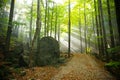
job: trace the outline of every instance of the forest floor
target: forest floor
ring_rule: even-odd
[[[54,80],[114,80],[116,79],[112,76],[111,76],[109,72],[105,70],[104,65],[104,63],[98,60],[94,57],[87,54],[74,54],[73,58],[64,66],[60,67],[61,69],[58,73],[54,78],[51,79]]]
[[[115,80],[115,79],[109,72],[105,70],[104,65],[104,63],[98,60],[94,57],[87,54],[74,54],[72,58],[66,63],[65,64],[60,66],[61,67],[57,67],[57,68],[52,66],[40,67],[34,67],[34,69],[33,70],[27,69],[23,69],[26,71],[26,75],[22,76],[14,74],[16,76],[17,80]]]

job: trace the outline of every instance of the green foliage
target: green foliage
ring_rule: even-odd
[[[109,71],[111,72],[109,73],[111,73],[115,76],[117,76],[115,77],[119,79],[120,75],[120,62],[116,61],[111,61],[105,64],[105,68]]]
[[[120,46],[115,46],[117,47],[107,49],[107,52],[110,53],[115,53],[120,52]]]
[[[11,72],[9,68],[10,67],[8,67],[4,65],[0,65],[0,80],[9,80],[11,78],[9,77],[13,77],[9,74],[11,74]]]
[[[18,22],[19,21],[14,21],[13,24],[16,25],[26,25],[26,23]]]
[[[61,32],[66,32],[64,33],[68,32],[67,25],[61,25]]]
[[[4,6],[5,6],[5,5],[7,2],[7,0],[0,0],[0,8]]]
[[[14,68],[15,73],[20,74],[20,73],[22,70],[22,68]]]
[[[8,19],[7,16],[8,14],[6,13],[8,12],[3,9],[5,8],[8,1],[9,0],[0,0],[0,36],[3,36],[1,37],[6,36],[7,24]]]
[[[12,49],[16,47],[17,44],[19,44],[19,40],[15,37],[11,37],[11,40],[10,45],[12,46],[10,46]]]
[[[117,47],[107,49],[108,56],[110,60],[116,61],[120,61],[120,46],[115,46]]]
[[[6,36],[6,27],[2,27],[1,29],[0,27],[0,36]]]
[[[119,68],[120,66],[120,62],[114,61],[110,61],[110,62],[105,64],[106,67],[110,67]]]

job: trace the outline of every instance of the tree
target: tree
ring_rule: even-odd
[[[57,23],[58,15],[57,17],[58,14],[57,9],[57,5],[56,3],[56,8],[55,19],[55,32],[54,35],[56,40],[57,28]]]
[[[98,0],[99,9],[100,13],[101,23],[101,29],[103,33],[103,38],[104,44],[103,48],[104,46],[104,52],[105,50],[104,54],[108,53],[106,52],[107,46],[106,36],[106,32],[104,23],[103,14],[102,4],[101,0]]]
[[[37,17],[36,26],[36,30],[32,41],[30,53],[30,62],[29,67],[32,67],[34,62],[33,59],[33,52],[35,40],[36,40],[38,36],[41,36],[39,35],[41,26],[40,25],[40,17],[41,19],[40,14],[40,0],[37,0]]]
[[[94,47],[97,48],[99,46],[96,46],[96,37],[95,33],[96,35],[95,23],[95,17],[92,11],[92,23],[91,23],[93,27],[92,27],[95,39]]]
[[[82,37],[81,33],[82,33],[81,23],[80,10],[80,3],[79,5],[79,9],[78,7],[79,11],[79,18],[78,22],[79,28],[80,32],[79,30],[80,34],[80,42],[81,46],[80,44],[81,54],[82,52]]]
[[[70,0],[69,1],[69,14],[67,15],[69,15],[68,28],[68,57],[70,57],[70,53],[71,51],[70,52],[71,46],[71,13],[70,15],[71,11],[70,7],[71,9],[70,4]]]
[[[118,28],[119,40],[120,41],[120,0],[114,0],[115,4],[116,14],[117,22]],[[120,42],[119,43],[120,46]]]
[[[99,29],[98,27],[100,35],[98,38],[100,38],[100,49],[101,53],[100,51],[100,57],[103,56],[104,52],[104,44],[103,37],[102,24],[100,11],[100,5],[99,0],[97,1],[98,3],[98,17],[99,23],[98,21],[99,25]]]
[[[40,45],[41,33],[41,20],[42,22],[41,17],[41,9],[40,5],[41,7],[40,3],[42,2],[40,2],[38,7],[39,7],[38,11],[37,14],[38,12],[37,18],[38,22],[37,25],[39,28],[37,39],[37,54],[40,53]],[[42,0],[40,0],[40,1],[41,1]],[[35,55],[38,56],[36,58],[39,56]]]
[[[51,25],[50,36],[52,36],[52,32],[53,20],[54,8],[54,2],[52,2],[52,8],[51,19],[51,23],[50,27]]]
[[[96,0],[94,0],[94,3],[95,15],[96,26],[97,36],[97,40],[99,51],[100,54],[101,52],[100,40],[99,35],[100,37],[99,29],[98,25],[99,27],[98,22],[97,11]]]
[[[111,43],[111,47],[115,47],[115,43],[114,38],[113,29],[111,19],[111,13],[110,8],[110,4],[109,0],[107,0],[107,6],[108,10],[107,8],[108,12],[108,17],[109,21],[110,33]]]
[[[58,41],[60,45],[60,18],[58,21]]]
[[[30,20],[30,28],[29,35],[30,43],[29,41],[31,47],[32,35],[32,24],[33,16],[32,18],[33,10],[33,0],[32,1],[31,11],[30,15],[31,13]]]
[[[46,36],[47,30],[47,23],[46,25],[47,21],[47,7],[48,9],[47,5],[48,7],[48,2],[47,1],[49,0],[45,0],[46,3],[45,8],[45,21],[44,26],[45,24],[44,29],[44,36]]]
[[[13,20],[13,16],[14,10],[15,0],[11,0],[11,4],[9,17],[8,27],[6,39],[6,52],[8,52],[10,47],[10,40],[12,31],[13,23],[12,25]]]
[[[87,54],[87,37],[86,30],[87,32],[86,20],[86,7],[85,6],[86,6],[85,2],[86,4],[86,0],[84,1],[84,25],[85,23],[84,30],[84,34],[85,46],[85,51]]]
[[[47,31],[47,37],[49,34],[49,29],[50,17],[50,13],[49,2],[47,2],[47,6],[48,4],[47,9],[47,28],[46,33]]]

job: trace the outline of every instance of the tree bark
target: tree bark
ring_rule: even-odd
[[[97,42],[96,37],[95,33],[96,35],[95,23],[95,17],[92,11],[92,26],[94,27],[92,27],[95,39],[94,46],[95,49],[97,49],[96,42]]]
[[[49,2],[47,2],[47,6],[48,4],[47,9],[47,36],[49,36],[49,20],[50,16],[49,9]]]
[[[6,39],[6,52],[8,52],[10,47],[10,41],[12,30],[13,24],[12,26],[13,18],[14,8],[15,0],[11,0],[11,4],[9,17],[8,27]]]
[[[115,43],[114,39],[113,28],[112,24],[111,17],[110,5],[109,0],[107,0],[108,15],[109,22],[110,32],[111,43],[111,47],[115,47]]]
[[[54,36],[56,40],[57,30],[57,20],[58,16],[56,15],[58,15],[57,10],[57,3],[56,5],[56,9],[55,20],[55,32]]]
[[[31,47],[32,39],[32,24],[33,16],[32,18],[33,14],[32,16],[33,12],[33,0],[32,1],[31,11],[30,22],[30,26],[29,37],[30,41],[29,44]]]
[[[48,4],[47,1],[49,0],[45,0],[46,4],[45,13],[45,21],[44,26],[45,24],[44,29],[44,36],[46,36],[47,30],[47,23],[46,25],[47,21],[47,8]]]
[[[98,20],[99,26],[98,24],[99,28],[98,26],[99,34],[101,34],[97,37],[100,38],[100,54],[99,54],[100,56],[101,58],[104,53],[104,47],[103,43],[104,45],[103,41],[104,43],[103,38],[102,26],[101,23],[102,25],[101,19],[100,10],[99,1],[97,1],[98,3]]]
[[[101,53],[100,40],[99,35],[100,37],[99,32],[98,22],[97,11],[96,0],[94,0],[94,2],[95,14],[96,25],[97,37],[97,41],[98,45],[99,53]]]
[[[82,53],[82,39],[81,32],[82,34],[81,30],[82,32],[81,27],[81,23],[80,10],[80,4],[79,6],[79,11],[78,9],[79,14],[79,18],[78,22],[79,28],[79,32],[80,38],[79,36],[80,40],[80,49],[81,51],[80,52]]]
[[[86,26],[87,28],[86,23],[86,6],[85,8],[86,4],[86,1],[84,1],[84,21],[85,27],[84,25],[85,29],[84,27],[84,33],[85,45],[85,51],[87,54],[87,37],[86,33],[87,29]]]
[[[102,49],[103,53],[102,51],[102,56],[105,56],[107,61],[108,57],[107,48],[107,41],[106,32],[105,28],[103,15],[102,2],[101,0],[98,0],[99,13],[100,17],[99,15],[100,23],[101,27],[100,25],[101,28],[103,40],[102,38],[100,38],[104,41],[102,42],[101,40],[102,44]]]
[[[59,18],[58,25],[58,41],[60,45],[60,20]]]
[[[70,57],[71,49],[71,13],[70,4],[70,0],[69,1],[69,7],[68,5],[69,9],[69,14],[67,15],[69,15],[68,28],[68,59]]]
[[[40,27],[41,29],[40,24],[40,17],[41,19],[40,14],[40,0],[37,0],[37,16],[36,29],[32,42],[31,46],[30,55],[30,62],[29,67],[33,67],[34,62],[33,57],[34,55],[33,52],[35,40],[37,39],[37,37],[41,36],[39,35],[40,31]]]
[[[104,46],[104,50],[106,54],[107,44],[107,43],[106,39],[107,41],[106,36],[106,32],[104,23],[103,14],[102,4],[101,0],[98,0],[99,2],[100,14],[101,18],[101,22],[103,33]]]
[[[115,4],[116,14],[117,22],[118,28],[119,40],[120,41],[120,0],[114,0]],[[120,46],[120,42],[119,43]]]
[[[53,24],[53,18],[54,10],[53,12],[54,8],[54,1],[53,3],[52,10],[51,21],[51,25],[50,36],[52,36],[52,32]]]

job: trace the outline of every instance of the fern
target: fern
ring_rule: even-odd
[[[112,67],[119,68],[120,64],[120,62],[115,61],[111,61],[111,62],[105,64],[106,67]]]

